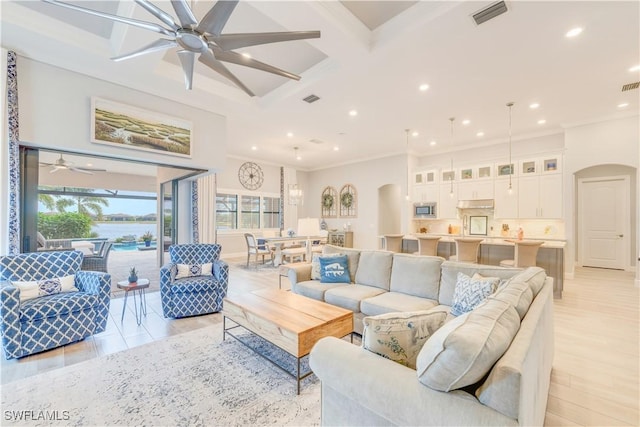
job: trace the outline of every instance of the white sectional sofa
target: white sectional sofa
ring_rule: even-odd
[[[392,253],[384,251],[365,251],[327,246],[324,253],[342,253],[347,255],[352,284],[329,284],[311,279],[311,265],[302,265],[288,271],[293,292],[354,310],[354,331],[363,334],[363,317],[386,313],[450,311],[459,271],[471,276],[476,274],[501,278],[499,290],[470,312],[458,317],[448,314],[446,323],[428,338],[418,355],[417,370],[407,367],[351,343],[331,337],[320,340],[311,352],[310,365],[322,383],[322,425],[542,425],[544,421],[553,355],[553,281],[541,268],[533,267],[523,270],[445,261],[441,258]],[[500,350],[496,342],[504,339],[496,331],[512,329]],[[492,358],[490,351],[501,351]]]

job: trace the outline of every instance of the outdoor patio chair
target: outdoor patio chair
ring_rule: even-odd
[[[40,251],[63,250],[72,250],[72,239],[47,239],[39,232],[37,232],[37,250]]]
[[[109,313],[111,277],[108,273],[84,271],[80,271],[83,255],[80,251],[53,251],[28,253],[11,256],[0,256],[0,328],[3,351],[7,359],[19,358],[74,342],[105,330]]]
[[[228,287],[229,268],[227,264],[220,259],[221,246],[217,244],[177,244],[169,247],[170,261],[160,269],[160,285],[162,309],[165,317],[178,318],[216,312],[222,310],[222,300],[226,295]]]
[[[90,255],[85,256],[82,262],[82,270],[99,271],[104,272],[108,272],[107,267],[109,254],[112,248],[113,244],[112,242],[104,242],[101,247],[97,255],[89,256]]]

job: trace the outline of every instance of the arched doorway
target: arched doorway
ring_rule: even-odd
[[[378,235],[381,236],[387,234],[397,234],[401,233],[402,223],[401,217],[403,200],[401,193],[401,187],[396,184],[387,184],[378,188]]]

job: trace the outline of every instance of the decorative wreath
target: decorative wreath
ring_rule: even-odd
[[[347,208],[351,208],[353,203],[353,195],[350,193],[344,193],[341,197],[341,202],[343,206]]]
[[[332,195],[328,194],[327,194],[323,196],[323,199],[322,203],[324,208],[329,209],[332,207],[334,203],[334,199]]]

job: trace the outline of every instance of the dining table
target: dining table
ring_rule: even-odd
[[[278,266],[283,264],[282,249],[288,244],[295,244],[301,242],[303,245],[306,244],[307,239],[311,240],[315,240],[324,239],[320,236],[303,237],[301,236],[295,236],[291,237],[266,237],[258,238],[258,243],[264,241],[267,245],[275,247],[273,262],[274,266]]]

